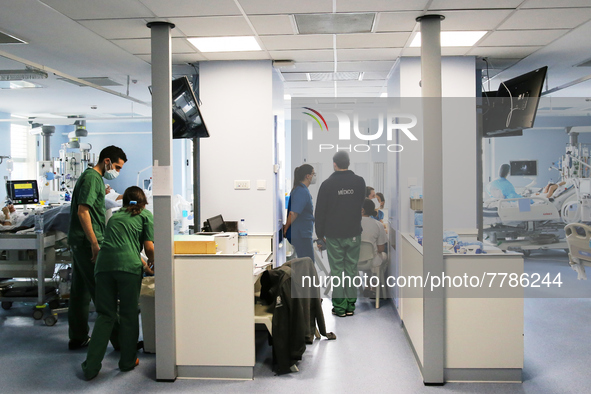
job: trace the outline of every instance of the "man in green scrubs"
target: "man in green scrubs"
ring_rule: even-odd
[[[68,317],[69,327],[69,349],[73,350],[88,346],[89,332],[88,320],[90,299],[94,301],[95,291],[94,265],[102,242],[105,225],[105,186],[103,177],[109,180],[116,178],[127,159],[122,149],[115,146],[108,146],[101,151],[98,162],[95,166],[84,171],[76,183],[72,196],[70,225],[68,235],[68,242],[71,248],[72,256],[72,279]]]

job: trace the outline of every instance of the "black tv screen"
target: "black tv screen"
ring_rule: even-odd
[[[517,135],[522,135],[522,130],[533,127],[545,76],[547,71],[547,67],[543,67],[502,83],[496,92],[483,92],[483,136],[486,138]]]
[[[174,139],[187,138],[205,138],[210,136],[201,114],[194,93],[190,85],[187,76],[172,80],[172,102],[173,122],[172,126]]]
[[[537,160],[522,160],[520,161],[510,161],[510,176],[537,176]]]

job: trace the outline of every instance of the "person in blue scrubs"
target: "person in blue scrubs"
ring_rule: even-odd
[[[516,193],[515,189],[511,182],[508,180],[506,178],[510,171],[510,164],[502,164],[499,169],[499,178],[494,181],[490,184],[490,189],[494,196],[494,191],[500,191],[504,199],[515,198],[522,198],[522,196]]]
[[[283,228],[284,234],[295,249],[297,257],[309,257],[314,261],[313,239],[314,213],[312,198],[308,188],[310,184],[316,183],[316,175],[312,166],[308,164],[304,164],[294,170],[294,184],[290,194],[288,209],[288,215],[286,223]]]

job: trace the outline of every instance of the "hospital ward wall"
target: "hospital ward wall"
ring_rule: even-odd
[[[565,149],[569,139],[568,135],[564,130],[554,129],[525,129],[522,136],[485,139],[484,144],[490,144],[491,158],[484,163],[487,173],[483,180],[485,185],[498,178],[498,170],[501,164],[519,160],[538,160],[536,183],[533,188],[543,188],[549,181],[556,182],[560,179],[559,171],[553,169],[549,171],[553,162],[557,162],[561,156],[565,154]],[[517,189],[525,186],[532,181],[532,177],[514,176],[507,177]],[[580,133],[578,137],[578,143],[591,144],[591,133]]]
[[[199,76],[200,98],[202,102],[201,111],[211,137],[201,140],[201,215],[204,219],[220,214],[227,220],[246,220],[249,233],[271,233],[273,228],[273,94],[273,69],[270,61],[213,61],[201,63]],[[250,190],[234,190],[234,180],[250,180]],[[257,190],[257,180],[266,181],[266,190]]]
[[[0,124],[0,141],[2,141],[0,149],[0,156],[10,156],[11,148],[11,135],[10,131],[11,127],[9,122],[2,121]],[[8,176],[7,165],[6,159],[4,159],[2,164],[0,164],[0,178],[2,181],[2,185],[0,188],[0,201],[4,203],[6,196],[6,190],[4,186],[4,177]],[[6,113],[0,112],[0,119],[10,119],[10,114]]]

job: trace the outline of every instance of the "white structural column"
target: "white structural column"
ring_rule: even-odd
[[[155,249],[155,262],[157,273],[155,284],[157,289],[155,301],[156,357],[156,378],[160,381],[173,381],[177,378],[176,357],[174,287],[172,189],[172,97],[171,30],[175,26],[167,22],[151,22],[147,25],[151,30],[152,100],[152,134],[154,169],[153,180],[154,223],[159,223],[154,227]]]
[[[424,133],[423,148],[424,172],[423,195],[423,277],[441,276],[444,266],[442,250],[443,226],[443,186],[442,125],[441,48],[440,35],[442,15],[428,15],[417,18],[421,25],[421,82],[423,102],[423,121]],[[425,384],[444,384],[445,325],[444,314],[444,293],[442,289],[431,290],[424,288],[424,350],[422,371]]]

